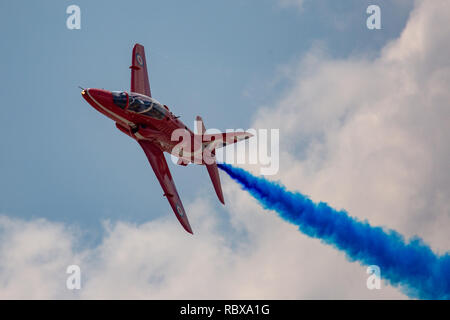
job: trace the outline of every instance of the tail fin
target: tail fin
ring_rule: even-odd
[[[141,44],[135,44],[132,55],[132,65],[130,66],[131,72],[131,86],[130,91],[143,94],[147,96],[151,97],[151,93],[148,75],[147,66],[144,48]]]
[[[198,135],[202,135],[204,134],[206,130],[202,119],[200,116],[197,116],[196,119],[196,134]]]
[[[222,190],[221,186],[220,177],[217,165],[214,158],[214,163],[210,164],[205,164],[206,167],[211,180],[218,198],[222,204],[225,204]],[[206,132],[205,127],[202,119],[199,115],[196,118],[196,134],[198,135],[202,135]],[[214,151],[212,154],[214,155]]]

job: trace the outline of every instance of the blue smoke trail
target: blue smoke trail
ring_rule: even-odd
[[[450,299],[450,256],[448,252],[441,256],[436,254],[419,238],[414,238],[406,243],[402,235],[393,230],[386,230],[380,227],[373,227],[366,221],[362,221],[350,216],[344,211],[337,211],[324,202],[315,203],[306,196],[296,192],[289,191],[281,184],[267,180],[261,177],[256,177],[241,168],[236,168],[228,164],[217,164],[224,171],[262,204],[264,208],[276,211],[281,218],[299,227],[300,231],[311,237],[317,238],[330,245],[345,252],[350,261],[358,261],[364,265],[378,265],[381,270],[381,278],[388,280],[393,286],[400,286],[403,292],[413,298],[428,299]]]

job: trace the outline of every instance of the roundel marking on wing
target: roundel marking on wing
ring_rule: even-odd
[[[180,206],[177,204],[177,206],[176,206],[178,214],[182,217],[183,216],[183,212]]]

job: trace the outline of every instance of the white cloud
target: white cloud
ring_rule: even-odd
[[[447,142],[450,138],[449,115],[450,46],[446,43],[450,32],[446,20],[450,13],[450,3],[446,1],[425,1],[419,3],[401,37],[387,45],[376,61],[354,56],[344,60],[330,60],[322,50],[315,49],[299,63],[295,72],[291,73],[292,86],[275,106],[260,111],[256,118],[256,127],[281,127],[281,171],[278,177],[291,188],[307,193],[314,199],[328,201],[335,207],[348,209],[351,215],[369,219],[374,224],[392,227],[407,235],[418,234],[439,250],[448,250],[450,175],[448,168],[450,152]],[[164,218],[140,225],[119,222],[115,224],[105,223],[106,235],[98,247],[91,249],[76,249],[78,231],[44,220],[23,221],[4,217],[0,217],[0,298],[276,298],[363,298],[405,298],[397,289],[385,286],[380,290],[367,290],[365,268],[347,261],[343,253],[299,233],[295,227],[282,221],[273,213],[261,209],[257,202],[223,175],[227,209],[233,232],[240,235],[235,239],[220,226],[219,214],[207,200],[199,199],[187,206],[196,236],[185,234],[170,211]],[[73,293],[65,288],[66,267],[71,264],[79,264],[82,272],[82,290]]]
[[[317,200],[326,200],[336,207],[348,209],[352,215],[368,218],[374,224],[390,226],[408,235],[419,234],[439,250],[449,250],[449,237],[441,230],[448,230],[450,219],[448,200],[450,193],[450,174],[447,167],[450,162],[450,151],[447,141],[450,137],[449,81],[450,77],[450,47],[447,40],[450,35],[450,29],[444,22],[450,10],[450,3],[443,1],[419,2],[400,38],[386,46],[377,60],[371,60],[358,57],[341,60],[330,59],[320,50],[315,50],[298,65],[292,88],[276,106],[260,110],[257,127],[279,127],[282,140],[281,172],[279,178],[290,187],[303,191]]]
[[[72,246],[76,243],[72,233],[62,225],[42,220],[37,220],[29,222],[11,219],[1,215],[0,223],[0,299],[20,298],[43,299],[65,297],[68,293],[65,287],[66,276],[65,272],[68,265],[82,262],[83,254],[73,253]]]
[[[348,289],[354,287],[363,294],[358,297],[386,297],[377,292],[365,289],[366,274],[365,269],[347,262],[343,254],[298,233],[294,227],[279,220],[272,214],[264,213],[252,199],[232,185],[227,185],[227,196],[236,198],[230,210],[234,224],[248,231],[248,240],[233,244],[219,231],[217,214],[203,201],[199,201],[188,207],[197,234],[193,237],[180,230],[180,226],[171,216],[140,225],[119,222],[113,225],[106,225],[107,235],[96,249],[78,252],[74,247],[76,232],[66,229],[61,225],[44,221],[20,221],[3,217],[0,221],[0,228],[7,231],[2,240],[4,244],[0,253],[0,298],[30,298],[59,299],[75,298],[92,299],[105,298],[202,299],[307,298],[329,298],[350,297]],[[81,291],[70,291],[65,288],[66,266],[77,263],[81,269]],[[349,270],[354,273],[350,283],[343,277]],[[386,289],[391,297],[403,297],[392,289]]]

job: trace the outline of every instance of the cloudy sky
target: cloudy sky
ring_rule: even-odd
[[[296,0],[163,2],[141,1],[77,1],[82,15],[81,30],[67,30],[65,9],[74,1],[2,1],[0,7],[2,88],[0,182],[0,298],[158,298],[385,299],[408,298],[398,289],[383,283],[381,290],[366,289],[366,268],[346,259],[343,253],[306,236],[262,207],[222,173],[226,207],[218,202],[204,168],[170,166],[196,235],[186,234],[173,215],[140,147],[82,100],[78,85],[116,90],[128,89],[131,49],[135,41],[145,45],[153,96],[167,105],[191,128],[196,114],[201,115],[209,128],[280,128],[280,172],[272,178],[319,201],[325,201],[373,224],[395,229],[407,237],[419,235],[438,253],[449,251],[450,205],[449,147],[450,131],[450,51],[449,2],[445,0],[423,1]],[[66,267],[75,264],[81,267],[83,289],[72,291],[66,289]],[[380,4],[382,17],[382,30],[366,29],[367,5]]]

